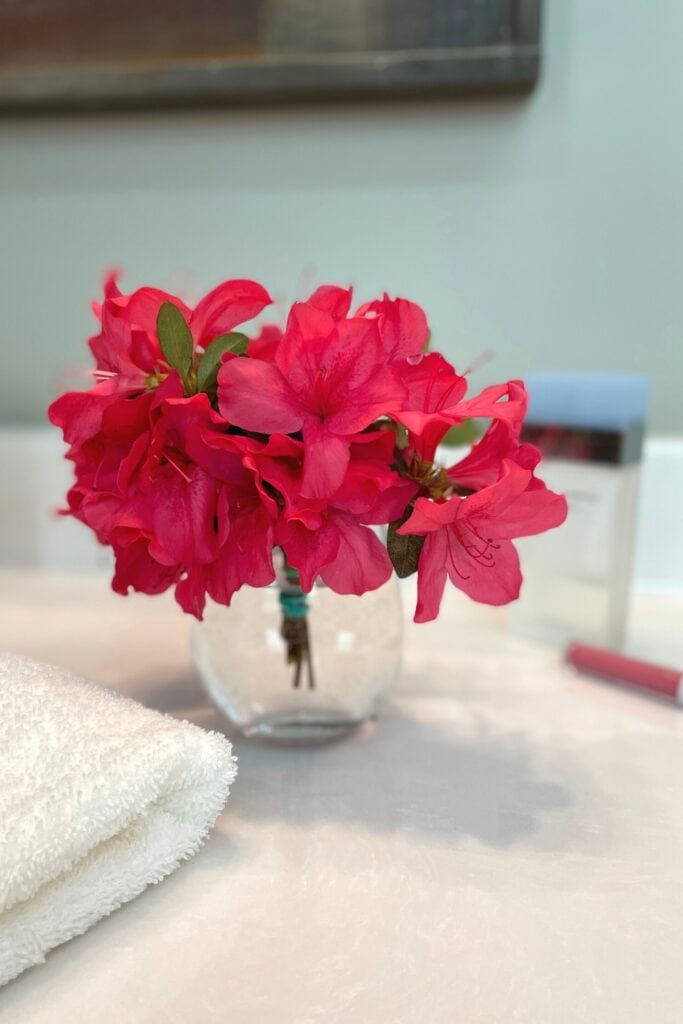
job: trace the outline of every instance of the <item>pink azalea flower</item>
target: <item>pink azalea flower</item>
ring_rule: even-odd
[[[244,280],[226,281],[210,292],[192,310],[178,297],[156,288],[142,287],[130,295],[123,295],[118,288],[116,273],[111,273],[105,283],[105,300],[94,307],[101,322],[101,332],[89,341],[99,371],[115,381],[117,391],[143,390],[148,377],[156,371],[169,369],[159,345],[156,332],[157,319],[161,303],[171,302],[180,310],[188,322],[196,349],[204,349],[212,339],[257,316],[272,301],[264,288],[255,282]]]
[[[305,459],[302,490],[307,497],[328,498],[341,484],[349,462],[351,437],[368,426],[388,409],[401,404],[405,392],[393,369],[386,364],[376,322],[362,317],[339,319],[309,304],[298,303],[293,306],[282,341],[278,345],[273,365],[259,360],[234,359],[224,363],[219,374],[219,407],[222,415],[230,422],[246,430],[262,433],[302,433],[305,447]]]
[[[395,436],[393,430],[378,430],[357,435],[352,440],[349,465],[342,483],[330,500],[337,507],[359,516],[362,522],[371,525],[386,525],[399,518],[418,491],[417,482],[400,477],[392,467],[395,460]]]
[[[417,490],[413,483],[401,479],[389,466],[393,444],[391,432],[380,431],[356,436],[351,444],[349,465],[342,485],[329,499],[309,498],[302,495],[301,485],[305,466],[305,446],[298,440],[278,434],[272,436],[267,445],[245,460],[246,464],[254,467],[265,481],[281,495],[282,507],[275,531],[275,542],[284,549],[289,564],[298,570],[302,589],[309,592],[318,576],[335,591],[342,594],[360,594],[379,587],[390,577],[392,567],[385,547],[368,525],[388,522],[400,515]]]
[[[517,553],[512,543],[514,538],[535,534],[560,525],[567,516],[566,498],[548,490],[535,479],[530,471],[512,460],[504,459],[501,464],[501,474],[497,481],[466,497],[453,496],[438,503],[422,496],[416,500],[413,512],[397,533],[425,535],[425,540],[418,562],[418,599],[415,622],[427,622],[437,616],[447,577],[474,600],[493,605],[505,604],[517,598],[522,580]]]
[[[68,393],[53,403],[49,411],[51,421],[62,429],[65,440],[70,446],[66,456],[76,465],[76,481],[68,493],[69,513],[82,519],[81,507],[86,499],[98,498],[123,489],[132,465],[138,462],[151,442],[152,425],[160,405],[166,398],[182,396],[182,387],[178,375],[174,371],[155,392],[149,391],[131,397],[111,396],[105,407],[100,407],[96,387],[84,393]],[[105,544],[107,539],[98,527],[98,537]]]
[[[225,435],[226,423],[213,411],[205,394],[184,398],[178,376],[174,371],[157,389],[131,398],[117,397],[103,412],[96,431],[68,452],[76,466],[76,481],[69,493],[69,512],[92,528],[101,542],[112,545],[117,563],[112,588],[123,595],[131,588],[147,593],[159,593],[173,585],[182,608],[200,618],[207,593],[220,603],[229,604],[233,593],[243,585],[262,586],[274,580],[272,561],[273,529],[277,510],[274,501],[260,489],[255,473],[244,467],[244,456],[261,446],[256,440]],[[64,405],[58,405],[53,419],[60,423],[64,417]],[[71,423],[65,419],[65,435],[72,434]]]
[[[392,362],[418,356],[422,352],[429,337],[429,330],[426,315],[419,305],[403,298],[392,299],[385,293],[382,299],[367,303],[359,308],[356,315],[376,318],[382,343],[387,359]]]
[[[345,289],[334,285],[324,285],[319,287],[307,301],[308,305],[327,313],[335,319],[345,319],[351,303],[352,288]],[[248,357],[260,359],[270,362],[274,361],[278,346],[283,337],[283,331],[278,325],[270,324],[262,327],[260,333],[249,342]]]
[[[88,402],[97,403],[97,397],[88,392],[80,396],[65,396],[54,404],[50,411],[52,420],[62,427],[66,440],[72,442],[67,456],[75,463],[76,479],[69,492],[67,513],[79,519],[92,528],[101,543],[112,545],[116,559],[116,573],[112,584],[115,590],[125,593],[129,586],[146,593],[160,593],[176,582],[180,571],[177,566],[162,565],[149,554],[150,534],[144,536],[139,528],[128,528],[119,525],[119,518],[125,510],[130,491],[130,480],[146,457],[152,441],[153,426],[165,397],[183,394],[178,375],[173,373],[155,392],[148,391],[132,397],[116,396],[95,418],[87,415]]]
[[[532,444],[519,442],[519,425],[500,418],[492,422],[486,432],[465,457],[447,471],[447,475],[451,482],[459,488],[477,491],[496,482],[499,478],[501,464],[504,459],[512,460],[523,468],[533,472],[542,457],[540,451]],[[532,478],[530,486],[543,486],[536,478]]]
[[[148,542],[148,554],[158,564],[177,567],[176,598],[184,609],[201,619],[206,593],[219,603],[229,605],[233,594],[244,584],[259,587],[275,579],[272,562],[273,530],[277,509],[274,501],[259,488],[255,473],[245,466],[244,456],[260,447],[259,441],[225,434],[222,420],[212,411],[206,394],[165,401],[145,461],[140,467],[135,492],[111,520],[118,529],[137,530]]]
[[[429,353],[416,362],[405,362],[397,368],[407,393],[403,406],[392,413],[395,419],[404,424],[413,435],[414,447],[422,459],[432,460],[438,445],[450,428],[470,418],[489,418],[506,420],[514,429],[520,427],[526,411],[526,392],[521,381],[514,381],[486,388],[476,397],[466,400],[467,378],[457,373],[444,357],[437,353]]]
[[[438,353],[429,353],[415,363],[403,362],[397,370],[406,389],[406,397],[402,407],[394,411],[395,418],[410,430],[414,447],[422,459],[432,460],[438,445],[449,428],[461,420],[459,408],[467,389],[466,379],[457,373],[449,363]]]
[[[224,421],[211,409],[205,394],[192,400],[199,415],[189,410],[186,403],[169,403],[168,421],[178,432],[179,443],[191,459],[218,484],[220,505],[215,523],[220,531],[218,554],[215,559],[195,573],[189,572],[186,586],[175,590],[180,601],[183,592],[202,591],[202,586],[217,603],[229,604],[232,596],[242,585],[257,587],[266,585],[274,580],[272,554],[277,506],[271,495],[264,490],[259,476],[249,461],[263,447],[262,443],[251,438],[225,434]]]
[[[65,430],[65,438],[71,445],[81,443],[98,432],[104,410],[121,396],[139,393],[147,389],[150,378],[156,373],[162,379],[172,372],[161,351],[156,332],[156,321],[162,302],[172,302],[182,312],[189,324],[196,348],[201,351],[215,337],[256,316],[271,300],[264,288],[255,282],[243,280],[227,281],[208,293],[192,311],[178,297],[154,288],[143,287],[130,295],[122,295],[117,284],[117,274],[113,271],[105,281],[103,303],[95,303],[93,308],[101,323],[101,332],[90,339],[89,344],[96,361],[95,386],[86,392],[68,392],[50,406],[48,414],[51,421]]]
[[[272,547],[279,544],[307,591],[318,577],[340,594],[361,594],[384,583],[393,570],[387,549],[370,527],[392,523],[390,549],[400,574],[418,570],[417,622],[436,616],[447,577],[476,600],[499,605],[517,597],[521,578],[513,539],[561,524],[567,504],[533,475],[540,453],[519,440],[527,394],[518,380],[490,387],[468,400],[465,379],[438,353],[422,355],[429,329],[422,309],[405,299],[384,297],[349,315],[353,290],[325,284],[291,310],[285,331],[267,326],[249,343],[247,359],[233,339],[223,340],[200,362],[211,341],[261,312],[270,299],[260,284],[228,280],[190,309],[177,297],[150,287],[123,296],[113,274],[106,281],[103,302],[94,307],[102,328],[90,342],[97,364],[93,388],[60,396],[49,408],[50,419],[62,429],[75,470],[66,512],[88,525],[115,554],[114,590],[157,594],[172,587],[183,609],[201,618],[207,595],[225,605],[242,585],[263,586],[273,581]],[[492,425],[464,459],[447,470],[434,463],[435,451],[449,428],[470,417],[490,417]],[[169,365],[156,332],[160,306],[172,302],[188,324],[190,337],[166,310],[162,332]],[[217,353],[225,349],[223,360],[215,389]],[[408,534],[425,538],[422,543],[400,541]]]

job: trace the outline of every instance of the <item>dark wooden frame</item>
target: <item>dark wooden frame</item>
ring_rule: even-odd
[[[80,64],[56,67],[0,67],[0,109],[6,112],[65,109],[148,108],[308,100],[437,95],[444,96],[475,92],[524,92],[530,90],[538,79],[540,60],[540,0],[508,0],[507,42],[489,46],[465,46],[452,48],[304,54],[171,63],[147,67],[139,61],[114,65]]]

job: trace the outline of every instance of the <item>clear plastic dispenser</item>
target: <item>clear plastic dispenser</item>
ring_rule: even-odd
[[[566,493],[570,515],[560,529],[519,542],[524,578],[521,600],[511,607],[511,628],[541,639],[562,644],[575,639],[619,649],[624,639],[634,554],[641,456],[647,399],[647,381],[640,376],[544,374],[526,377],[530,396],[529,412],[522,437],[541,449],[544,459],[541,475],[551,489]]]

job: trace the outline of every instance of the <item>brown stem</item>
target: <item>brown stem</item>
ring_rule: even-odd
[[[313,663],[312,648],[310,632],[308,626],[308,620],[305,618],[304,622],[306,634],[306,656],[308,671],[309,690],[315,689],[315,677]]]
[[[292,683],[293,688],[300,688],[303,668],[306,664],[308,679],[308,689],[315,689],[315,677],[311,652],[311,642],[307,616],[308,608],[307,599],[300,586],[297,570],[285,564],[279,581],[280,591],[280,600],[283,612],[281,634],[287,646],[287,663],[295,665]]]

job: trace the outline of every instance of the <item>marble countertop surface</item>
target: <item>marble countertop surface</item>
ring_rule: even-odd
[[[452,594],[437,624],[407,628],[403,677],[378,720],[336,745],[305,750],[273,749],[235,738],[240,774],[213,836],[197,858],[83,935],[49,954],[47,963],[24,974],[0,992],[0,1021],[9,1024],[219,1024],[514,1024],[680,1024],[683,1012],[683,711],[655,699],[584,679],[562,665],[558,651],[508,634],[500,614],[468,604]],[[0,646],[74,669],[148,704],[213,728],[226,728],[199,688],[190,662],[186,622],[169,598],[115,597],[102,572],[62,573],[16,568],[0,570]],[[631,627],[631,648],[646,656],[683,665],[683,594],[638,594]]]

